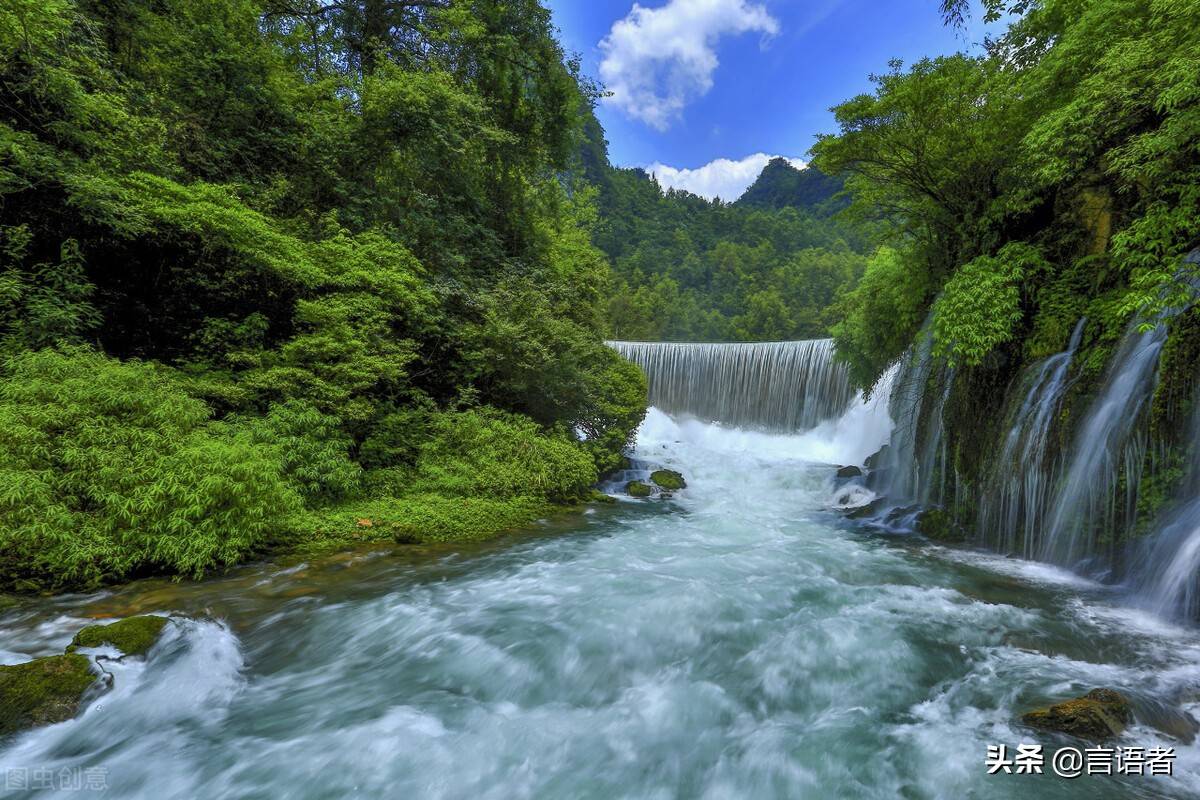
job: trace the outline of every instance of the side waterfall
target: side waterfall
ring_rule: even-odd
[[[1190,434],[1192,449],[1186,475],[1173,506],[1160,520],[1155,530],[1133,553],[1133,590],[1138,599],[1157,613],[1167,616],[1196,619],[1200,617],[1200,396],[1194,400],[1195,408]]]
[[[1087,319],[1081,319],[1076,326],[1066,350],[1030,367],[1020,382],[1022,400],[1012,416],[1001,453],[993,468],[989,489],[980,496],[977,526],[982,540],[998,552],[1019,555],[1027,559],[1036,558],[1042,525],[1050,505],[1050,498],[1063,463],[1050,447],[1053,428],[1067,386],[1069,371]]]
[[[899,363],[892,385],[888,409],[895,425],[884,462],[884,476],[879,487],[882,493],[898,503],[939,504],[943,502],[947,459],[945,449],[943,413],[953,382],[954,372],[935,360],[932,355],[931,317],[922,328],[916,346],[908,351]]]
[[[707,344],[609,342],[621,355],[641,366],[648,378],[650,404],[669,414],[689,414],[703,420],[718,422],[731,426],[782,432],[806,430],[846,413],[854,397],[845,366],[834,361],[832,339],[771,343]]]
[[[1070,567],[1097,555],[1097,534],[1102,530],[1112,532],[1119,518],[1132,520],[1145,449],[1144,415],[1156,386],[1159,357],[1167,336],[1167,325],[1161,322],[1149,331],[1141,332],[1136,320],[1128,330],[1114,358],[1103,386],[1078,430],[1058,492],[1052,502],[1044,533],[1034,552],[1039,560]],[[1125,502],[1124,514],[1119,514],[1117,505],[1123,494]],[[1119,490],[1122,474],[1127,488],[1124,493]]]

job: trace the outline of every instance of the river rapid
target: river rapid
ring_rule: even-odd
[[[484,545],[457,548],[373,547],[308,564],[255,566],[202,583],[141,582],[109,592],[29,603],[0,616],[0,664],[59,652],[91,618],[153,612],[177,615],[147,660],[100,661],[115,685],[74,720],[26,733],[0,744],[0,789],[4,797],[225,798],[940,798],[1136,798],[1200,796],[1200,747],[1166,736],[1179,725],[1164,708],[1200,711],[1200,635],[1129,607],[1112,590],[1050,567],[858,529],[828,509],[835,495],[830,464],[855,462],[876,446],[830,426],[804,435],[767,435],[667,417],[653,409],[639,435],[638,458],[684,471],[690,486],[669,501],[625,501]],[[1020,712],[1103,685],[1133,697],[1140,719],[1119,744],[1175,747],[1175,777],[986,775],[987,745],[1065,744],[1020,727]],[[93,788],[18,789],[6,778],[90,771]]]

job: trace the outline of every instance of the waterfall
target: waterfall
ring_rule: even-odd
[[[988,489],[980,496],[977,529],[991,549],[1031,559],[1036,557],[1039,537],[1061,461],[1054,452],[1048,452],[1052,430],[1068,383],[1068,373],[1081,339],[1086,319],[1081,319],[1076,325],[1066,350],[1031,366],[1020,381],[1022,399],[1011,419],[1000,456],[995,463]]]
[[[854,396],[845,366],[834,361],[832,339],[771,343],[707,344],[610,342],[610,346],[642,368],[648,377],[650,404],[670,414],[687,414],[732,426],[783,432],[805,430],[839,416],[848,409]]]
[[[880,492],[897,502],[940,503],[944,501],[944,480],[946,459],[943,414],[955,373],[932,357],[931,317],[926,322],[918,336],[917,344],[903,356],[892,384],[889,407],[894,426],[879,485]],[[925,412],[931,391],[933,405]]]
[[[1134,550],[1132,556],[1133,590],[1137,598],[1159,614],[1192,619],[1200,618],[1200,396],[1193,401],[1195,407],[1191,429],[1191,456],[1184,479],[1173,506],[1162,518],[1151,535]]]
[[[1142,331],[1136,319],[1122,340],[1101,390],[1079,428],[1057,494],[1052,502],[1044,534],[1035,554],[1039,560],[1072,567],[1097,554],[1097,534],[1101,529],[1112,536],[1118,519],[1131,520],[1145,450],[1144,415],[1156,385],[1159,356],[1167,336],[1167,325],[1161,321],[1150,330]],[[1117,505],[1122,475],[1126,486],[1124,515],[1118,512]]]

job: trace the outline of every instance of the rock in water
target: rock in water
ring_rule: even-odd
[[[857,466],[850,465],[852,466],[844,466],[838,469],[835,476],[840,479],[845,479],[863,476],[863,470]]]
[[[97,647],[107,643],[122,651],[126,655],[144,655],[157,640],[168,620],[164,617],[151,615],[127,618],[107,625],[96,625],[85,627],[76,634],[67,650],[68,654],[79,647]]]
[[[626,492],[631,496],[641,498],[646,498],[652,496],[653,490],[647,483],[639,481],[630,481],[626,486]]]
[[[653,472],[649,479],[660,488],[667,491],[677,491],[686,488],[686,482],[681,473],[671,470],[661,469]]]
[[[1102,688],[1093,690],[1082,697],[1062,702],[1045,709],[1040,709],[1023,714],[1022,720],[1025,724],[1045,730],[1060,732],[1084,739],[1098,741],[1118,736],[1132,720],[1132,711],[1129,701],[1115,690]]]
[[[91,671],[89,659],[79,654],[68,654],[38,659],[13,666],[0,666],[0,736],[28,728],[61,722],[76,716],[83,694],[96,681],[96,675]]]
[[[931,508],[920,511],[917,515],[915,523],[916,530],[922,535],[932,540],[946,542],[963,542],[966,538],[966,533],[946,510],[939,508]]]

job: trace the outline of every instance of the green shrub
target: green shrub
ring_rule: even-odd
[[[308,502],[336,500],[358,490],[363,470],[349,458],[350,437],[341,429],[341,421],[300,400],[273,405],[265,417],[247,421],[235,429],[256,447],[271,451],[286,477],[301,496]]]
[[[530,419],[486,408],[468,411],[444,413],[434,417],[430,425],[431,436],[421,449],[414,490],[466,497],[486,496],[500,498],[523,497],[543,498],[553,501],[570,501],[583,497],[598,478],[595,464],[583,447],[561,435],[547,433]]]
[[[232,439],[208,422],[208,407],[183,393],[169,370],[140,362],[119,362],[85,349],[31,351],[7,360],[0,388],[0,587],[32,588],[92,585],[148,572],[195,575],[239,561],[258,547],[280,517],[298,509],[298,497],[285,481],[273,452],[242,439]]]
[[[981,256],[960,267],[947,282],[934,306],[933,334],[935,355],[944,357],[952,364],[978,365],[995,347],[1012,339],[1023,314],[1021,306],[1021,281],[1045,270],[1046,262],[1035,248],[1023,243],[1011,243],[1002,248],[996,256]]]
[[[434,410],[430,405],[420,404],[415,407],[398,410],[387,414],[371,429],[359,449],[359,462],[368,469],[394,468],[400,466],[410,467],[415,464],[421,447],[428,437]]]

